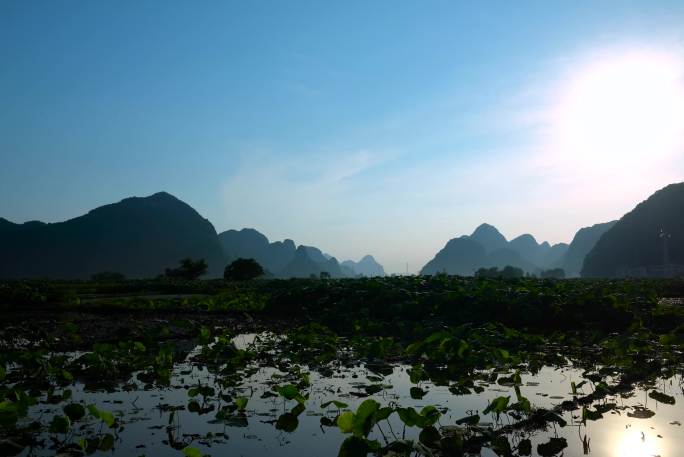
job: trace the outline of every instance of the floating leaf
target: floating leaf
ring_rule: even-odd
[[[647,419],[653,417],[656,413],[644,407],[635,406],[634,411],[630,412],[627,413],[627,416],[635,418],[643,419]]]
[[[276,391],[287,400],[295,400],[301,404],[305,403],[306,399],[305,399],[297,388],[297,387],[291,384],[280,386],[277,387]]]
[[[115,421],[115,416],[110,412],[105,410],[101,410],[97,408],[94,404],[88,405],[88,410],[92,416],[101,420],[110,428],[114,427]]]
[[[329,407],[332,404],[336,406],[339,409],[347,408],[348,404],[336,400],[332,400],[321,404],[321,408],[325,409],[325,408]]]
[[[365,392],[369,395],[372,395],[379,392],[383,390],[384,388],[382,385],[378,384],[373,384],[364,387]]]
[[[532,452],[532,447],[531,440],[529,439],[524,439],[519,442],[519,443],[517,447],[518,455],[521,456],[530,456]]]
[[[202,457],[202,455],[199,449],[192,447],[186,447],[182,449],[183,455],[186,457]]]
[[[455,423],[459,425],[476,425],[478,424],[480,420],[480,416],[478,415],[470,415],[457,420]]]
[[[537,452],[540,457],[551,457],[556,455],[560,452],[567,447],[567,442],[565,438],[552,438],[546,443],[542,443],[537,446]]]
[[[98,447],[99,451],[108,451],[113,448],[114,444],[114,437],[113,435],[108,433],[109,434],[104,435],[100,441]]]
[[[244,397],[238,397],[235,399],[235,403],[237,407],[237,410],[241,412],[245,410],[248,403],[248,398]]]
[[[601,412],[597,410],[592,410],[588,408],[585,406],[583,406],[582,411],[582,421],[586,423],[586,419],[587,420],[595,421],[602,418],[603,416]]]
[[[71,421],[77,421],[81,419],[85,416],[86,412],[84,407],[80,404],[76,403],[71,403],[63,407],[64,413],[68,416]]]
[[[54,416],[50,424],[50,428],[49,429],[51,433],[58,433],[65,434],[69,431],[71,424],[70,420],[68,416]]]
[[[657,391],[652,391],[649,393],[649,397],[661,403],[673,405],[676,403],[675,398],[673,397]]]
[[[424,390],[419,387],[411,387],[410,390],[410,395],[412,399],[416,399],[419,400],[423,398],[426,394]]]
[[[295,431],[299,424],[298,416],[290,412],[288,412],[279,416],[276,422],[276,429],[285,431],[290,433]]]

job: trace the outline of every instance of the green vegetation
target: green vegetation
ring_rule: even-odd
[[[486,268],[482,268],[478,269],[475,273],[475,277],[482,278],[505,278],[510,279],[517,278],[521,278],[525,276],[525,272],[520,268],[515,267],[511,266],[506,266],[500,270],[496,267]]]
[[[208,266],[204,259],[200,259],[196,261],[190,258],[185,258],[180,261],[180,266],[173,269],[167,268],[165,272],[165,276],[172,279],[195,280],[207,273]]]
[[[488,447],[499,456],[530,455],[533,435],[538,434],[537,455],[557,455],[576,443],[556,434],[572,421],[587,444],[588,423],[600,423],[612,412],[625,410],[628,418],[653,418],[653,408],[621,402],[636,389],[646,389],[649,400],[665,407],[679,404],[663,380],[681,379],[684,356],[684,309],[669,298],[684,294],[683,280],[605,281],[437,276],[312,280],[193,281],[160,279],[152,281],[10,282],[0,284],[0,300],[5,328],[0,339],[0,430],[2,455],[16,455],[28,448],[77,455],[127,448],[128,431],[140,420],[134,396],[129,410],[115,406],[109,396],[113,392],[132,392],[141,396],[170,389],[185,392],[182,403],[166,404],[157,399],[166,444],[182,455],[213,455],[233,428],[244,428],[257,421],[273,425],[274,437],[295,433],[306,421],[319,421],[332,455],[408,455],[461,456]],[[566,369],[569,365],[578,373],[555,406],[542,406],[529,393],[529,381],[549,367]],[[454,398],[474,397],[480,405],[475,412],[431,403],[431,392],[440,387]],[[207,425],[202,435],[182,433],[189,415]],[[407,384],[405,397],[396,397],[398,379]],[[242,344],[240,335],[253,334]]]
[[[260,264],[255,260],[251,258],[247,259],[239,258],[227,265],[224,271],[224,279],[229,280],[234,280],[243,281],[257,278],[264,275],[264,270]]]

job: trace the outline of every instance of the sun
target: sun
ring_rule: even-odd
[[[574,69],[574,74],[562,90],[557,109],[554,114],[555,134],[555,152],[569,162],[585,170],[604,170],[639,166],[649,161],[657,161],[676,154],[683,155],[684,137],[684,59],[674,54],[642,50],[605,55],[580,68]]]

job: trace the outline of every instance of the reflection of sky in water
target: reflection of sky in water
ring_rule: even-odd
[[[334,399],[347,403],[353,411],[364,399],[350,395],[359,385],[372,383],[366,379],[368,371],[360,365],[326,378],[312,372],[307,409],[299,417],[299,427],[292,433],[276,430],[273,420],[296,405],[293,400],[284,404],[282,398],[259,398],[263,392],[270,389],[271,377],[276,369],[263,367],[253,376],[242,383],[242,394],[250,397],[248,407],[248,426],[232,427],[222,424],[208,424],[214,417],[215,411],[201,416],[184,410],[176,412],[179,427],[175,432],[175,439],[189,441],[209,433],[224,433],[229,437],[212,440],[198,438],[191,444],[206,454],[238,456],[335,456],[345,436],[336,428],[320,427],[320,417],[325,414],[332,419],[337,414],[334,406],[326,412],[319,407],[321,403]],[[657,390],[676,397],[676,405],[661,404],[648,397],[647,391],[637,390],[630,398],[610,397],[601,402],[618,404],[618,410],[606,413],[599,421],[588,421],[586,426],[581,425],[581,409],[563,415],[569,424],[563,428],[551,425],[547,429],[529,434],[522,432],[510,437],[512,446],[525,437],[532,439],[534,456],[537,445],[555,436],[567,438],[568,446],[561,455],[568,457],[584,455],[583,440],[586,435],[590,446],[590,455],[613,457],[675,457],[682,454],[684,447],[684,430],[675,421],[684,422],[681,376],[657,384]],[[82,384],[72,387],[74,400],[96,404],[100,408],[121,413],[125,428],[116,444],[115,455],[180,456],[180,452],[161,442],[169,437],[166,429],[170,413],[160,411],[158,405],[186,406],[188,402],[187,388],[200,382],[206,383],[214,378],[206,370],[182,364],[175,367],[172,387],[161,390],[135,390],[130,392],[98,393],[84,392]],[[491,400],[499,396],[511,396],[511,402],[515,401],[514,388],[492,384],[481,394],[455,396],[446,387],[423,382],[419,385],[428,393],[420,400],[411,399],[409,390],[414,385],[410,382],[406,366],[397,366],[380,383],[394,386],[370,397],[385,405],[414,406],[417,410],[429,404],[448,409],[440,420],[441,426],[450,425],[468,414],[481,412]],[[571,368],[556,369],[545,366],[537,375],[522,374],[521,393],[529,399],[534,407],[550,408],[572,398],[571,381],[581,382],[581,371]],[[404,428],[395,413],[390,420],[390,427],[381,422],[382,433],[390,439],[403,437]],[[657,413],[651,419],[639,419],[626,416],[633,406],[644,406]],[[55,406],[40,405],[29,414],[33,418],[43,411],[43,421],[50,421]],[[236,345],[243,349],[253,341],[253,334],[235,338]],[[405,430],[406,438],[417,439],[418,428],[410,428]],[[507,425],[515,421],[502,414],[500,425]],[[492,423],[497,419],[493,416],[481,416],[481,422]],[[384,441],[376,427],[370,437]],[[495,455],[489,450],[483,449],[481,456]],[[592,391],[587,383],[582,390],[586,394]],[[51,451],[43,450],[39,455],[51,455]]]

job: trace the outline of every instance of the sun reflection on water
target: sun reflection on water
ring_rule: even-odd
[[[644,430],[630,427],[617,433],[615,450],[612,455],[615,457],[650,457],[665,456],[664,449],[663,440],[654,434]]]

